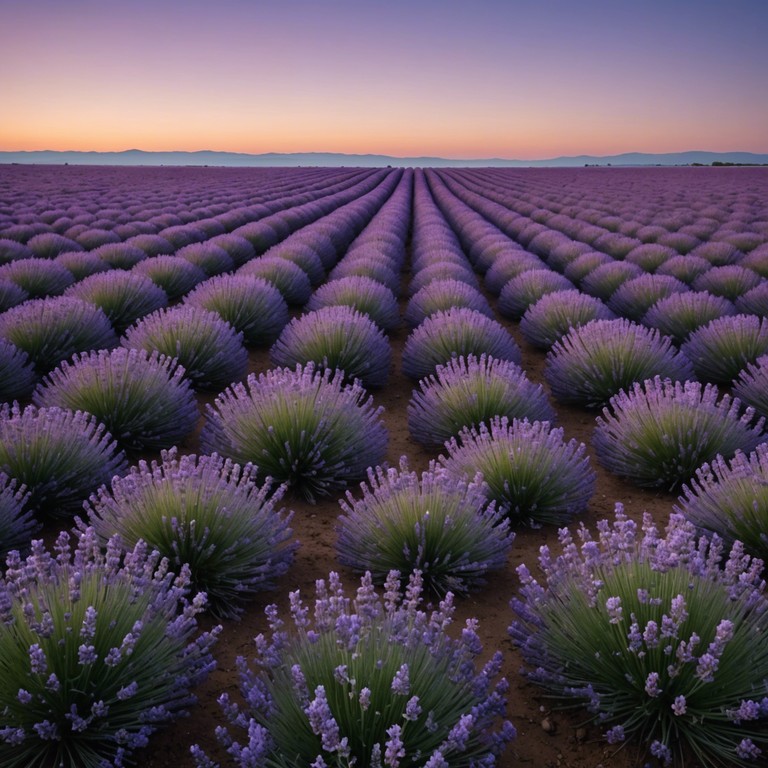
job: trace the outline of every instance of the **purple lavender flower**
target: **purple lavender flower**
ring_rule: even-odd
[[[588,250],[565,264],[561,270],[566,278],[576,285],[580,284],[583,279],[591,272],[599,266],[615,261],[605,253]],[[547,262],[552,266],[551,261]]]
[[[694,290],[705,291],[717,296],[721,296],[735,302],[740,296],[758,285],[762,282],[762,278],[750,269],[735,264],[712,268],[697,278],[693,283]]]
[[[15,549],[23,552],[28,549],[32,536],[40,527],[33,515],[32,511],[26,508],[27,495],[25,487],[18,488],[15,481],[0,471],[0,561],[4,561],[6,556],[10,551]]]
[[[644,325],[657,329],[660,333],[673,339],[678,346],[684,343],[692,332],[715,319],[737,313],[735,307],[728,299],[705,292],[691,291],[682,293],[675,293],[656,302],[648,311],[642,321]]]
[[[580,288],[588,294],[607,302],[620,286],[629,280],[644,274],[640,266],[624,261],[615,261],[597,267],[588,274],[580,283]]]
[[[0,264],[5,264],[17,260],[33,258],[35,255],[29,247],[22,243],[4,236],[0,238]],[[0,232],[0,235],[6,235],[6,232]]]
[[[35,235],[28,240],[26,244],[29,249],[33,252],[34,256],[43,259],[52,260],[60,253],[65,252],[83,250],[83,247],[75,241],[56,233],[50,232],[47,232]]]
[[[37,376],[27,354],[10,342],[0,338],[0,402],[9,402],[26,398],[31,394],[37,380]]]
[[[231,271],[234,267],[234,262],[226,251],[222,248],[209,242],[197,242],[185,246],[176,251],[175,255],[185,259],[199,268],[209,277]]]
[[[565,443],[562,429],[552,429],[548,422],[512,420],[496,417],[488,425],[482,424],[476,429],[464,429],[446,444],[448,456],[439,458],[441,463],[454,478],[473,477],[479,472],[484,480],[486,497],[495,502],[500,512],[512,519],[535,525],[546,523],[562,524],[584,511],[594,492],[595,474],[590,467],[584,444],[571,440]]]
[[[172,300],[180,298],[206,279],[206,273],[199,267],[182,257],[174,255],[156,255],[141,261],[134,266],[132,270],[147,277],[167,294],[168,298]]]
[[[216,313],[188,305],[182,305],[167,309],[161,309],[142,318],[126,332],[121,342],[123,347],[158,352],[170,358],[176,358],[185,369],[185,373],[195,388],[217,390],[245,376],[248,364],[247,352],[242,342],[242,335]]]
[[[382,461],[386,446],[387,433],[380,416],[359,382],[345,387],[342,373],[316,369],[313,364],[292,369],[273,369],[257,376],[251,374],[245,383],[231,386],[216,399],[214,408],[209,406],[201,437],[202,449],[209,453],[216,452],[241,464],[252,462],[266,475],[280,482],[286,482],[309,499],[329,494],[364,476],[366,469]]]
[[[761,283],[756,286],[737,298],[735,304],[738,312],[742,314],[750,314],[762,317],[768,316],[768,280],[764,279]]]
[[[248,240],[233,233],[224,233],[215,236],[208,240],[209,243],[223,249],[228,254],[232,261],[235,268],[239,268],[257,256],[253,246]]]
[[[419,572],[413,573],[403,595],[398,586],[400,574],[392,571],[387,580],[387,596],[383,604],[374,590],[370,574],[364,575],[355,597],[346,597],[337,573],[317,582],[313,630],[302,621],[290,634],[280,627],[256,638],[255,671],[242,657],[238,659],[244,707],[237,707],[226,698],[222,703],[233,728],[250,733],[260,729],[259,751],[246,753],[226,728],[216,734],[238,766],[265,766],[289,753],[296,764],[320,766],[347,764],[390,766],[422,764],[436,767],[449,765],[442,755],[450,755],[450,760],[490,766],[514,735],[514,728],[504,720],[506,681],[498,679],[500,658],[477,673],[474,661],[483,648],[476,641],[475,620],[469,620],[463,637],[455,641],[448,633],[453,611],[452,595],[448,595],[436,611],[423,610]],[[198,767],[211,764],[200,748],[194,747]],[[360,629],[351,639],[344,628],[354,623]]]
[[[652,273],[657,272],[660,267],[667,261],[680,255],[672,248],[656,243],[646,243],[635,247],[626,254],[624,258],[626,262],[635,264],[641,267],[645,272]]]
[[[160,250],[143,248],[128,241],[126,242],[103,245],[90,252],[97,257],[111,269],[130,270],[137,264],[152,256],[159,255],[163,253],[170,254],[173,250]]]
[[[556,291],[574,289],[574,285],[561,274],[549,269],[538,269],[525,271],[505,284],[500,293],[497,306],[500,313],[506,317],[519,320],[528,308],[539,300],[543,295]]]
[[[752,315],[739,314],[715,319],[693,332],[680,349],[690,360],[698,377],[702,380],[718,384],[729,384],[751,363],[755,362],[759,357],[768,354],[768,318],[762,318]]]
[[[673,256],[658,267],[656,274],[663,275],[669,275],[689,285],[690,285],[700,276],[707,272],[713,266],[706,259],[690,254]]]
[[[647,312],[657,301],[674,293],[684,292],[690,290],[686,284],[671,276],[663,275],[644,274],[635,278],[630,279],[620,285],[607,301],[608,306],[618,315],[639,323]]]
[[[47,376],[35,392],[33,398],[35,405],[46,407],[54,406],[91,413],[104,424],[118,443],[125,448],[140,450],[168,448],[183,440],[194,428],[199,418],[197,403],[189,381],[175,359],[141,349],[117,348],[111,351],[101,350],[75,356],[71,363],[64,362]]]
[[[108,271],[112,268],[94,252],[86,251],[77,251],[75,252],[65,252],[56,257],[55,262],[69,271],[72,275],[76,283],[86,277],[99,273]]]
[[[727,395],[718,400],[718,389],[712,385],[703,386],[697,382],[673,382],[655,377],[614,396],[598,418],[593,440],[593,445],[598,461],[610,471],[642,486],[674,488],[692,477],[698,467],[719,455],[730,457],[738,450],[750,452],[762,441],[763,419],[754,424],[752,409],[740,416],[740,402]]]
[[[339,500],[343,513],[339,520],[337,549],[340,561],[360,572],[370,571],[375,582],[382,583],[391,570],[397,569],[404,577],[417,569],[421,574],[425,587],[442,595],[448,591],[466,593],[483,583],[487,572],[504,567],[514,535],[509,533],[508,524],[488,503],[481,485],[460,478],[450,477],[446,471],[431,464],[429,470],[421,474],[410,471],[404,456],[398,469],[377,467],[368,471],[368,484],[361,483],[362,497],[356,498],[347,491],[347,500]]]
[[[490,357],[520,364],[522,360],[521,352],[508,331],[499,323],[473,310],[465,308],[455,308],[450,310],[438,312],[419,325],[407,338],[403,352],[402,364],[403,372],[412,379],[419,380],[433,373],[438,365],[446,364],[452,359],[462,356],[486,354]]]
[[[537,257],[525,251],[502,254],[495,260],[485,273],[484,280],[485,287],[491,294],[498,296],[506,283],[526,271],[544,268],[545,264]]]
[[[117,340],[107,317],[100,308],[70,296],[30,300],[0,315],[0,337],[14,344],[28,355],[38,374],[44,374],[75,353],[92,349],[115,347]]]
[[[67,287],[73,284],[75,280],[74,275],[60,263],[52,259],[42,258],[29,258],[8,263],[0,266],[0,278],[14,283],[32,298],[61,295]]]
[[[290,305],[304,305],[311,295],[312,289],[308,276],[299,266],[289,260],[274,256],[265,256],[251,260],[238,270],[238,274],[259,277],[269,282],[279,290],[286,302]]]
[[[176,249],[174,245],[165,238],[157,234],[143,233],[126,239],[125,244],[141,250],[150,258],[162,255],[168,255],[173,254]]]
[[[313,362],[317,367],[342,370],[348,382],[358,378],[364,387],[379,388],[385,385],[388,378],[392,355],[390,343],[382,331],[369,317],[346,305],[337,305],[322,308],[293,319],[285,328],[271,349],[270,356],[275,365],[286,367]]]
[[[0,313],[19,305],[29,297],[29,293],[14,282],[6,278],[0,278]]]
[[[375,280],[388,288],[393,294],[398,295],[400,290],[401,277],[399,272],[391,262],[377,258],[375,254],[368,255],[366,251],[362,250],[346,256],[331,270],[328,276],[329,282],[347,277],[362,276]]]
[[[588,407],[597,407],[606,403],[613,395],[637,382],[657,375],[674,380],[693,379],[693,369],[686,357],[674,348],[669,338],[661,336],[658,332],[622,318],[612,320],[593,320],[571,331],[554,344],[547,355],[544,374],[554,397],[561,402],[578,404]]]
[[[190,690],[205,678],[215,664],[210,651],[222,627],[198,635],[196,615],[204,608],[204,595],[188,600],[188,576],[171,574],[157,552],[151,553],[143,542],[116,559],[109,554],[122,548],[118,539],[110,540],[105,557],[91,528],[81,531],[73,552],[66,531],[58,536],[55,557],[37,540],[25,562],[16,555],[14,565],[0,579],[0,620],[6,631],[0,632],[0,655],[11,666],[4,673],[0,696],[4,727],[0,731],[0,753],[6,766],[25,766],[42,761],[52,765],[76,763],[87,768],[121,764],[133,749],[146,745],[149,734],[181,714],[196,700]],[[142,627],[130,653],[115,661],[110,645],[135,631]],[[87,677],[88,686],[72,685],[73,679]]]
[[[541,385],[532,384],[518,364],[507,360],[498,360],[483,354],[478,358],[473,355],[458,357],[436,367],[435,373],[421,380],[408,405],[407,411],[409,432],[416,441],[424,445],[440,447],[464,427],[476,426],[496,416],[534,420],[554,420],[555,414]]]

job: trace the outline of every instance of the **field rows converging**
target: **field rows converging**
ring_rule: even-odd
[[[768,607],[763,566],[768,557],[768,171],[757,168],[156,168],[0,166],[0,765],[4,766],[371,766],[537,766],[746,766],[768,751]]]

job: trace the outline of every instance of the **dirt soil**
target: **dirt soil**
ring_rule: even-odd
[[[499,768],[527,765],[537,768],[628,768],[644,764],[637,748],[608,746],[599,729],[587,723],[586,710],[552,710],[543,692],[518,673],[523,661],[508,639],[507,629],[514,617],[508,603],[519,587],[515,569],[523,561],[534,571],[541,545],[558,546],[555,527],[519,528],[506,569],[492,574],[485,588],[458,601],[455,626],[460,627],[467,617],[478,617],[486,656],[500,649],[505,657],[504,675],[509,679],[508,717],[517,729],[517,736],[498,763]],[[276,602],[287,616],[288,592],[298,588],[307,602],[313,598],[315,581],[337,570],[351,590],[360,578],[337,563],[335,556],[335,524],[340,511],[336,497],[312,506],[289,494],[282,504],[295,512],[292,527],[301,544],[291,571],[280,581],[279,588],[248,604],[242,619],[227,623],[215,650],[218,668],[196,692],[200,700],[188,715],[152,737],[149,747],[135,754],[136,764],[148,768],[186,768],[194,765],[188,747],[197,742],[225,766],[228,757],[215,740],[214,727],[227,724],[216,701],[225,690],[238,699],[238,682],[235,661],[238,656],[252,657],[252,637],[267,629],[263,608]],[[393,366],[388,386],[373,393],[375,403],[385,406],[384,418],[389,432],[388,462],[393,466],[406,454],[412,469],[422,471],[439,453],[425,450],[409,437],[405,412],[415,385],[400,372],[401,352],[409,331],[404,327],[390,335],[393,348]],[[671,511],[677,495],[641,490],[607,473],[592,460],[597,476],[596,491],[582,520],[591,529],[599,519],[612,516],[616,501],[622,502],[628,515],[638,520],[646,510],[662,523]],[[557,425],[564,429],[566,441],[573,438],[590,445],[596,413],[579,408],[563,406],[552,400],[558,414]],[[525,343],[515,322],[502,320],[523,350],[523,366],[531,380],[545,385],[543,374],[545,354]],[[270,367],[268,353],[261,351],[251,353],[251,371],[258,373]],[[186,453],[198,452],[197,435],[179,447]],[[201,407],[214,401],[214,396],[200,396]],[[205,617],[204,626],[214,623]]]

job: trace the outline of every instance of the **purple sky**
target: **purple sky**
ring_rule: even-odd
[[[600,155],[626,151],[672,152],[692,149],[768,152],[768,0],[556,0],[455,2],[451,0],[317,0],[311,1],[95,0],[0,2],[0,46],[4,60],[0,83],[0,149],[186,150],[375,152],[401,156],[438,155],[455,158],[498,157],[533,159],[584,153]]]

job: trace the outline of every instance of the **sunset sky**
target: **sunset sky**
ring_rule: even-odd
[[[305,0],[0,0],[0,150],[222,150],[254,153],[318,151],[460,158],[538,159],[577,154],[605,155],[628,151],[665,152],[692,150],[768,152],[768,0]]]

